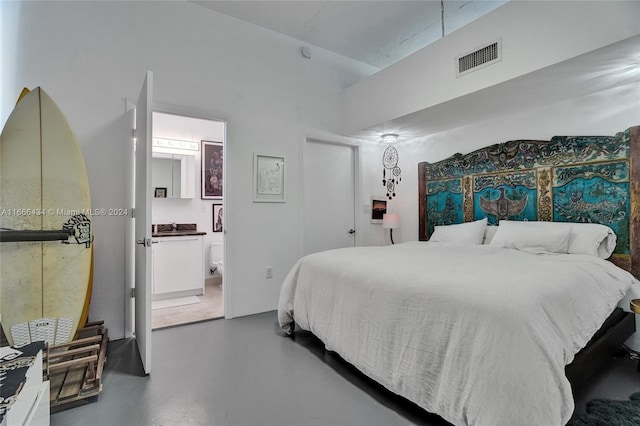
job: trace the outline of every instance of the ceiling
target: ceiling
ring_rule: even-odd
[[[311,51],[317,46],[381,69],[390,66],[442,37],[442,21],[447,35],[504,4],[509,0],[488,0],[444,1],[360,0],[313,1],[309,0],[272,1],[268,0],[248,1],[188,0],[199,5],[280,33],[309,44]],[[496,86],[396,119],[348,135],[365,140],[378,140],[381,133],[401,133],[400,141],[421,140],[427,135],[453,128],[469,122],[469,116],[479,121],[510,113],[513,108],[528,109],[640,80],[637,52],[640,48],[640,35],[632,38]]]
[[[509,115],[515,111],[524,111],[610,89],[640,83],[640,34],[550,66],[475,92],[360,131],[349,135],[364,140],[378,141],[383,133],[400,133],[399,142],[425,140],[429,135],[445,131],[479,121],[490,120]]]
[[[442,3],[438,0],[424,1],[420,0],[406,1],[391,0],[293,1],[192,1],[196,4],[280,33],[381,69],[393,64],[442,37],[442,23],[443,19],[445,36],[504,4],[508,0],[466,0],[460,1],[446,0]]]

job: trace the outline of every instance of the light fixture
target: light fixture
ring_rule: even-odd
[[[384,229],[390,229],[390,239],[392,244],[394,244],[393,237],[393,228],[399,228],[399,215],[390,213],[383,214],[382,225]]]
[[[200,145],[198,142],[177,140],[177,139],[156,138],[152,138],[151,141],[154,148],[159,148],[168,150],[187,151],[200,151]]]
[[[390,133],[386,134],[382,134],[381,138],[384,143],[388,143],[391,144],[397,142],[397,140],[399,136],[398,134]]]
[[[384,150],[382,162],[384,167],[382,184],[387,188],[387,197],[391,200],[395,195],[395,187],[401,180],[401,170],[398,166],[399,155],[395,147],[389,146]],[[382,141],[386,143],[392,143],[396,142],[399,136],[398,134],[389,133],[381,136]]]

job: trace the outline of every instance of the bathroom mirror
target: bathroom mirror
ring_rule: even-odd
[[[166,198],[195,198],[195,155],[158,152],[154,149],[152,155],[152,184],[153,196],[160,197],[164,194]],[[161,191],[155,191],[158,187]],[[161,190],[166,187],[166,191]]]

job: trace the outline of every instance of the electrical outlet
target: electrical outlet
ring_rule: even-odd
[[[269,265],[266,269],[266,278],[272,278],[273,276],[273,268],[270,266]]]

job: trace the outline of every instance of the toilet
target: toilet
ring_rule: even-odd
[[[209,260],[210,274],[213,275],[223,276],[223,242],[218,242],[216,243],[211,243],[209,249]]]

